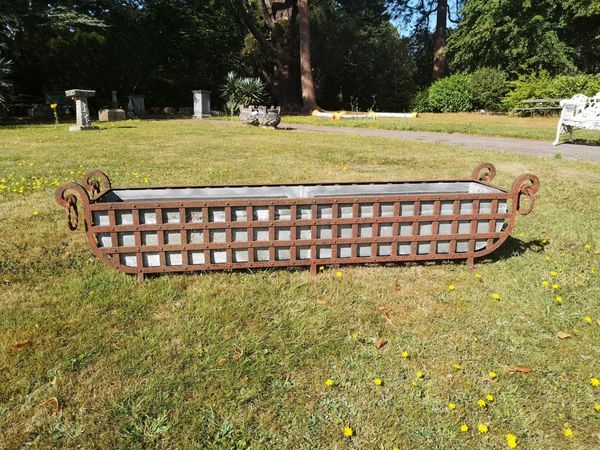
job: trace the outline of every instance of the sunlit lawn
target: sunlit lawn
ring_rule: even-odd
[[[283,119],[287,123],[306,123],[316,125],[321,125],[392,130],[445,132],[454,133],[534,139],[554,141],[558,119],[558,115],[526,117],[503,115],[490,115],[478,113],[445,113],[441,114],[427,113],[420,113],[417,118],[395,119],[355,119],[334,120],[325,118],[298,116],[287,116]],[[600,144],[600,132],[587,130],[574,130],[573,138],[576,142]],[[562,141],[566,140],[569,135],[563,134]]]
[[[592,378],[600,378],[600,164],[585,163],[376,138],[285,132],[175,120],[116,123],[96,132],[69,133],[65,125],[0,128],[0,229],[0,448],[188,448],[365,449],[508,448],[506,434],[516,435],[519,449],[599,449],[600,387],[592,386]],[[54,205],[52,184],[80,178],[85,169],[97,168],[106,172],[117,186],[458,178],[468,177],[473,166],[485,160],[497,164],[497,185],[509,187],[516,175],[529,171],[539,175],[542,186],[533,214],[519,218],[513,239],[491,258],[478,263],[474,272],[462,264],[328,268],[317,278],[302,270],[290,270],[162,276],[140,283],[103,265],[92,255],[82,230],[68,232],[63,210]],[[382,336],[388,342],[378,353],[373,343]],[[353,437],[344,437],[344,427],[352,427]],[[572,335],[559,340],[558,332]]]

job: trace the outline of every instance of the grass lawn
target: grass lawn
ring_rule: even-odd
[[[417,118],[407,119],[381,119],[335,120],[315,117],[297,116],[286,116],[283,120],[287,123],[305,123],[315,125],[321,125],[362,128],[373,128],[389,130],[442,132],[534,139],[550,141],[554,141],[559,116],[540,117],[523,117],[500,115],[486,115],[478,113],[446,113],[442,114],[426,113],[420,113]],[[600,143],[600,133],[587,130],[574,130],[573,139],[578,143]],[[562,135],[563,142],[568,135]]]
[[[593,387],[591,378],[600,378],[600,164],[455,148],[379,138],[287,132],[209,124],[190,120],[134,121],[105,125],[98,132],[68,133],[66,124],[0,128],[0,197],[0,448],[70,448],[391,449],[507,449],[506,434],[516,435],[519,449],[599,449],[600,387]],[[542,185],[533,214],[518,218],[513,240],[475,268],[480,278],[462,264],[327,268],[318,278],[303,270],[290,270],[163,276],[140,283],[103,265],[89,250],[83,231],[68,232],[63,211],[53,203],[53,185],[64,180],[79,180],[85,169],[98,168],[109,174],[115,186],[154,184],[204,184],[452,178],[467,178],[473,166],[485,160],[497,164],[497,185],[509,187],[515,177],[528,170],[538,175]],[[389,342],[377,352],[373,343],[382,336]],[[343,437],[343,427],[352,427],[354,437]],[[510,371],[519,367],[531,368],[528,373]],[[572,335],[564,340],[557,337],[559,331]],[[479,425],[488,425],[487,433],[478,432]]]

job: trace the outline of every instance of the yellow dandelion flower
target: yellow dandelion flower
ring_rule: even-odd
[[[463,433],[468,431],[469,429],[468,425],[466,424],[462,424],[460,428],[460,431],[463,432]]]
[[[36,210],[35,209],[32,213],[32,214],[33,217],[37,217],[39,214],[40,213]]]
[[[573,430],[570,428],[568,427],[563,430],[563,432],[564,436],[568,438],[572,437],[573,435]]]
[[[492,299],[496,301],[500,300],[501,299],[501,295],[498,293],[493,293],[491,296]]]
[[[541,243],[544,245],[548,244],[548,240],[546,239],[542,239]]]
[[[600,379],[596,378],[591,378],[590,382],[593,387],[600,387]]]
[[[451,283],[448,287],[448,291],[451,292],[455,290],[456,288],[456,286],[452,284]]]
[[[319,269],[319,271],[324,271],[324,266],[320,266]]]
[[[353,332],[355,333],[351,333],[353,334],[351,335],[352,339],[356,341],[358,339],[359,335],[357,332]]]
[[[497,373],[493,371],[490,371],[488,375],[489,375],[490,379],[492,379],[492,380],[496,378],[497,378]]]
[[[507,434],[506,436],[507,444],[510,449],[515,449],[517,446],[517,436],[516,436],[512,434]]]
[[[596,267],[591,267],[590,271],[591,273],[595,273],[596,271]]]
[[[487,433],[488,431],[488,426],[484,424],[480,424],[478,427],[479,432],[483,434]]]
[[[340,279],[342,278],[342,273],[341,271],[337,271],[336,274],[337,278]]]
[[[542,286],[545,287],[549,287],[550,285],[549,281],[545,280],[543,281],[542,282]]]
[[[424,373],[421,371],[417,371],[416,373],[416,377],[418,378],[422,378],[424,377]]]
[[[493,402],[494,400],[494,396],[490,394],[489,394],[485,396],[485,399],[490,402]]]
[[[482,277],[480,273],[475,273],[474,276],[475,278],[480,279],[482,278],[480,277]]]
[[[375,378],[374,381],[373,380],[375,386],[382,386],[383,382],[382,379],[378,378]]]
[[[403,358],[409,358],[409,352],[407,351],[402,351],[401,356]]]
[[[555,283],[555,284],[552,285],[552,289],[554,290],[558,290],[560,287],[559,285]]]
[[[485,408],[487,406],[486,402],[482,399],[479,399],[477,402],[478,406],[482,407],[480,408]]]
[[[589,324],[592,324],[593,320],[590,316],[585,316],[584,319],[585,322]]]
[[[450,403],[449,402],[448,407],[451,410],[455,410],[456,408],[456,404],[454,403]]]
[[[545,256],[546,263],[547,261],[548,263],[551,259],[549,256]]]
[[[328,387],[333,387],[335,383],[333,379],[330,378],[325,381],[325,385]]]
[[[347,426],[345,428],[344,426],[343,432],[344,436],[348,438],[352,437],[354,434],[354,432],[352,428]]]
[[[587,242],[584,246],[584,247],[586,250],[590,250],[592,247],[592,245],[588,243]]]
[[[556,271],[550,271],[550,275],[554,277],[556,277],[558,274],[558,272]]]
[[[598,412],[600,412],[600,403],[594,405],[594,409]]]
[[[463,367],[458,363],[454,363],[453,365],[452,363],[452,368],[456,369],[457,370],[461,369]]]
[[[555,299],[556,303],[560,304],[563,303],[563,297],[559,295],[560,296],[556,296]]]

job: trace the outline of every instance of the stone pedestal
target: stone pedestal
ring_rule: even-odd
[[[210,109],[210,97],[211,91],[207,90],[192,90],[193,98],[194,118],[198,118],[209,117],[211,112]]]
[[[146,114],[145,105],[145,95],[135,94],[137,95],[132,95],[128,96],[129,101],[128,104],[127,113],[128,117],[134,117],[144,115]]]
[[[73,89],[65,91],[65,95],[75,100],[76,106],[76,125],[70,127],[69,130],[74,131],[95,130],[99,128],[92,125],[88,104],[88,98],[94,96],[96,92],[92,90]]]
[[[101,109],[99,112],[99,122],[106,122],[126,120],[126,112],[122,109],[117,109],[119,108],[113,109]]]

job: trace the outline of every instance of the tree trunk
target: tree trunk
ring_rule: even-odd
[[[436,25],[434,39],[433,77],[434,81],[439,79],[445,76],[447,67],[446,62],[445,50],[447,27],[448,0],[438,0],[436,19]]]
[[[317,108],[315,93],[313,76],[312,72],[311,55],[309,8],[308,0],[298,0],[299,23],[300,41],[300,68],[302,95],[303,113],[309,113]]]

